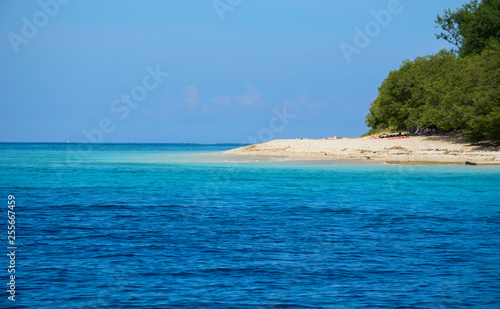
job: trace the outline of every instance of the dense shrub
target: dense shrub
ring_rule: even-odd
[[[500,0],[490,0],[479,4],[474,1],[463,9],[455,12],[447,11],[447,19],[438,16],[438,23],[450,22],[454,17],[460,25],[455,32],[451,32],[458,42],[480,42],[473,49],[469,43],[466,53],[463,45],[458,44],[459,52],[443,50],[436,54],[404,61],[398,70],[391,71],[380,87],[378,97],[371,105],[369,114],[366,119],[367,125],[371,128],[370,132],[376,132],[386,128],[394,128],[402,132],[411,126],[427,127],[432,126],[445,131],[463,129],[470,141],[488,140],[500,142],[500,46],[499,42],[500,31],[495,28],[500,26],[500,22],[487,26],[480,22],[481,18],[486,22],[497,21],[500,16]],[[441,35],[449,41],[451,36]],[[467,37],[463,38],[460,33],[466,33]],[[462,25],[468,21],[473,25]],[[474,39],[474,35],[479,36],[487,36]]]

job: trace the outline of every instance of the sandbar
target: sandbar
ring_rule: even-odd
[[[293,159],[309,159],[313,160],[332,159],[361,159],[394,164],[463,164],[469,162],[480,165],[500,164],[500,146],[482,145],[473,145],[467,142],[463,136],[458,135],[424,136],[413,136],[401,139],[391,139],[385,138],[375,139],[370,137],[348,138],[298,139],[279,139],[259,144],[255,144],[226,151],[224,154],[253,156],[282,157]]]

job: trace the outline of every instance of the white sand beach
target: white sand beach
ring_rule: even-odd
[[[500,164],[500,147],[472,145],[466,141],[460,134],[450,136],[413,136],[402,139],[390,139],[386,138],[376,139],[368,137],[354,138],[297,139],[275,140],[269,142],[247,146],[227,151],[227,154],[241,155],[274,156],[288,157],[292,159],[361,159],[379,161],[384,161],[388,163],[411,164],[446,163],[463,164],[467,161],[479,164]]]

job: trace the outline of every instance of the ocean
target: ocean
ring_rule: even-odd
[[[500,308],[500,167],[443,165],[369,165],[353,161],[290,161],[283,159],[230,158],[217,153],[240,145],[152,144],[4,144],[0,145],[0,197],[3,201],[3,257],[0,261],[4,291],[0,304],[2,308],[354,308]]]

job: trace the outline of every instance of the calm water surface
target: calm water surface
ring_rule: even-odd
[[[500,308],[500,168],[476,166],[375,166],[304,162],[240,162],[202,153],[231,149],[238,145],[160,145],[136,144],[83,146],[70,144],[0,144],[0,197],[4,202],[4,220],[7,221],[7,197],[10,193],[16,197],[16,302],[7,301],[8,293],[4,290],[0,306],[20,308]],[[6,288],[9,258],[4,254],[2,282]],[[4,223],[4,251],[7,246],[7,227]]]

